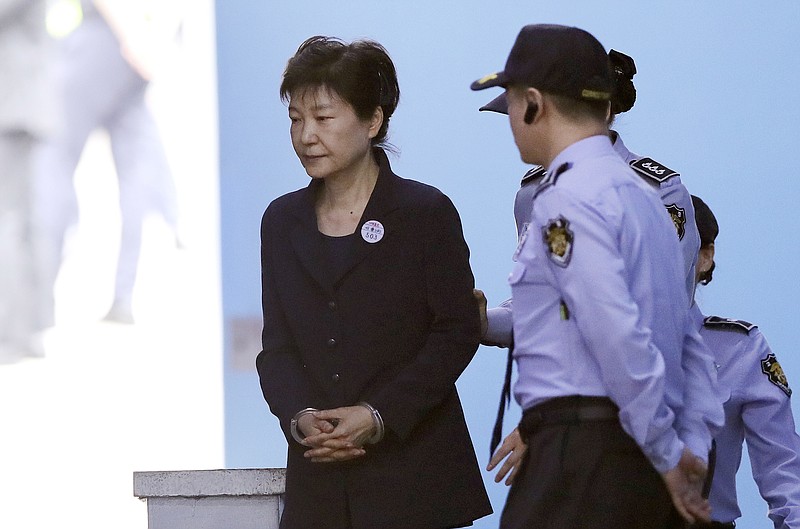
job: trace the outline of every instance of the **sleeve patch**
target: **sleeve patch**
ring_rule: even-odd
[[[666,208],[678,233],[679,240],[682,240],[685,234],[686,214],[685,209],[680,207],[676,204],[668,204]]]
[[[710,316],[704,319],[704,326],[710,328],[743,332],[748,334],[756,325],[743,320],[738,320],[714,316]]]
[[[631,162],[630,166],[639,173],[655,181],[660,184],[672,177],[678,175],[679,173],[648,157],[645,157],[638,160]]]
[[[769,353],[761,362],[761,370],[768,378],[771,383],[775,385],[784,392],[787,396],[791,396],[792,392],[788,384],[787,378],[780,364],[773,353]]]
[[[545,228],[543,228],[543,240],[548,250],[548,255],[551,261],[558,266],[564,268],[568,266],[571,256],[573,248],[574,234],[569,228],[569,221],[560,215],[557,219],[550,220]]]
[[[541,166],[536,166],[527,171],[523,176],[521,182],[522,187],[535,180],[541,180],[545,176],[546,172],[545,168]]]

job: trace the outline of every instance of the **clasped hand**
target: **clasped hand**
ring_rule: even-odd
[[[369,410],[362,406],[350,406],[334,409],[317,411],[305,415],[298,420],[298,427],[305,437],[302,444],[311,448],[305,452],[304,456],[314,462],[322,463],[352,460],[365,455],[364,443],[375,434],[375,425]]]
[[[710,522],[711,509],[708,500],[703,498],[701,494],[707,471],[705,463],[685,448],[677,466],[662,475],[676,508],[683,518],[691,523],[697,521]]]

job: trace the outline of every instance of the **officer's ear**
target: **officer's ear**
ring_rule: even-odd
[[[526,124],[532,124],[542,107],[544,97],[543,96],[542,92],[532,87],[528,87],[525,92],[525,99],[527,104],[525,113],[523,119]]]
[[[534,103],[528,103],[528,105],[523,119],[526,124],[532,124],[536,114],[538,111],[538,106]]]
[[[696,280],[699,281],[708,272],[713,269],[715,250],[713,242],[709,244],[701,247],[698,253],[698,258],[696,266]]]

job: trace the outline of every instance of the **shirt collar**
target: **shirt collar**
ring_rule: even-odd
[[[565,163],[572,165],[588,158],[610,154],[614,154],[614,149],[608,136],[604,134],[591,136],[578,141],[572,144],[558,154],[548,167],[548,173],[551,173],[560,166]]]
[[[614,132],[615,138],[613,142],[613,147],[615,151],[621,158],[627,162],[634,156],[629,150],[624,143],[621,136],[618,133]]]

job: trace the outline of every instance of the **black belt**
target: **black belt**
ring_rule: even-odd
[[[725,523],[721,522],[713,521],[708,523],[700,522],[690,525],[690,529],[735,529],[735,522],[729,522]]]
[[[526,436],[541,426],[561,424],[576,424],[581,422],[618,420],[619,409],[608,397],[569,396],[550,399],[524,411],[519,427],[522,434]]]

